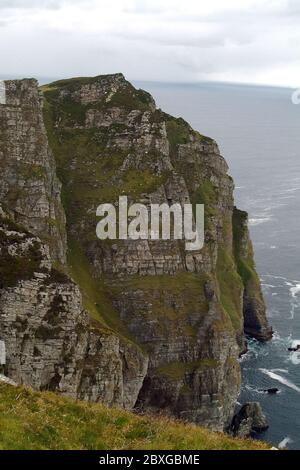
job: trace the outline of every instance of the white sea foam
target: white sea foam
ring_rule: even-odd
[[[291,341],[292,339],[291,334],[288,336],[282,337],[277,333],[279,332],[275,332],[273,336],[273,340],[272,342],[279,346],[282,349],[287,350],[288,347],[290,347]],[[273,370],[272,368],[271,370]]]
[[[265,223],[270,221],[272,217],[270,216],[268,217],[258,217],[250,218],[249,221],[249,225],[254,226],[261,225],[259,224]]]
[[[293,187],[295,188],[290,188],[286,190],[287,193],[292,192],[294,192],[300,190],[300,187]]]
[[[289,279],[285,277],[276,275],[269,274],[265,274],[261,276],[264,277],[269,277],[274,279],[278,279],[286,281],[289,281]],[[297,280],[296,282],[298,282]]]
[[[300,363],[300,352],[295,352],[291,353],[289,358],[290,362],[294,365],[299,365]]]
[[[273,342],[278,341],[282,341],[282,339],[280,335],[276,330],[273,334]]]
[[[245,385],[245,389],[246,389],[252,392],[259,394],[265,394],[264,390],[258,389],[250,385]]]
[[[296,197],[295,195],[289,195],[287,196],[280,196],[280,200],[293,199],[297,198]]]
[[[260,368],[259,370],[266,375],[267,375],[274,380],[275,380],[288,387],[300,393],[300,388],[296,385],[287,379],[275,373],[270,370],[264,369],[265,368]]]
[[[293,298],[296,298],[297,295],[300,294],[300,283],[297,283],[296,286],[291,287],[290,290],[291,294]]]
[[[300,343],[300,339],[296,339],[292,341],[291,347],[293,348],[297,347]]]
[[[256,359],[258,357],[258,353],[256,351],[247,349],[249,350],[238,359],[240,363],[242,363],[246,362],[251,359]]]
[[[291,319],[294,319],[295,312],[300,306],[300,302],[299,304],[300,298],[300,285],[299,281],[295,281],[296,284],[292,287],[290,287],[291,300],[290,305],[291,303]]]
[[[294,441],[289,437],[288,436],[286,437],[278,444],[278,448],[281,449],[285,449],[289,443],[291,443]]]
[[[291,352],[291,353],[288,360],[294,365],[299,365],[300,363],[300,351],[293,351],[295,352]],[[298,339],[292,341],[291,346],[292,348],[296,348],[299,344],[300,346],[300,339],[296,340]]]

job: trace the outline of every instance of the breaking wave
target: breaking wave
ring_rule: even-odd
[[[296,298],[299,293],[300,295],[300,283],[299,283],[294,286],[290,288],[290,291],[293,298]]]
[[[293,441],[290,437],[286,437],[278,444],[278,448],[281,449],[285,449],[289,443],[292,443]]]
[[[284,377],[283,377],[276,373],[271,370],[260,368],[259,370],[266,375],[267,375],[274,380],[275,380],[288,387],[300,393],[300,388],[296,385]]]
[[[264,217],[250,218],[249,221],[249,225],[251,226],[255,226],[259,225],[263,223],[269,222],[272,218],[272,217],[268,216],[270,217]]]

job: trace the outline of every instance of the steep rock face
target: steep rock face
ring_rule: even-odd
[[[149,354],[149,367],[136,405],[138,409],[162,411],[219,429],[229,424],[240,387],[240,371],[237,358],[244,349],[243,312],[250,312],[243,299],[251,304],[252,313],[258,320],[253,332],[267,328],[262,299],[255,288],[249,290],[237,269],[236,244],[233,235],[233,182],[227,174],[227,166],[215,142],[197,133],[183,119],[176,119],[156,109],[153,99],[145,92],[133,88],[120,74],[110,76],[65,80],[43,87],[45,98],[45,120],[51,147],[56,159],[59,176],[62,182],[68,234],[70,268],[83,293],[89,288],[86,302],[93,302],[95,318],[104,317],[107,324],[139,344]],[[205,244],[202,250],[191,252],[185,251],[183,241],[174,240],[162,241],[134,240],[98,241],[95,234],[97,205],[104,202],[117,203],[119,195],[128,195],[129,202],[156,203],[205,203],[206,219]]]
[[[270,336],[245,222],[240,226],[233,203],[233,182],[227,174],[227,166],[215,142],[197,133],[183,119],[176,119],[156,109],[153,98],[146,92],[134,88],[121,74],[91,78],[65,80],[42,87],[45,98],[42,117],[42,100],[35,80],[6,82],[7,105],[0,105],[0,163],[1,167],[0,200],[2,207],[0,234],[0,339],[5,341],[7,349],[7,374],[16,381],[42,389],[50,389],[80,398],[144,410],[161,411],[221,430],[230,423],[240,387],[239,353],[244,349],[244,313],[247,332],[263,340]],[[120,195],[128,195],[129,202],[158,203],[205,203],[205,244],[202,250],[190,252],[185,250],[184,241],[112,240],[101,241],[96,238],[96,207],[103,202],[117,203]],[[251,283],[241,268],[241,260],[251,267]],[[53,154],[60,180],[66,220],[60,200],[60,184],[57,178]]]
[[[119,405],[130,409],[134,406],[147,369],[147,359],[137,347],[95,322],[91,324],[88,314],[82,309],[80,291],[70,278],[52,267],[48,246],[41,243],[40,239],[28,232],[9,218],[1,208],[0,225],[0,251],[1,255],[0,268],[0,339],[5,342],[7,354],[6,374],[17,383],[31,386],[39,390],[51,390],[77,398],[93,401],[102,401],[110,405]]]
[[[37,80],[10,81],[5,81],[6,97],[6,105],[0,105],[0,167],[1,173],[0,200],[13,214],[14,219],[25,226],[35,234],[46,240],[51,252],[52,258],[65,264],[66,249],[65,226],[65,216],[60,203],[60,184],[56,176],[54,160],[49,147],[43,119],[41,102],[37,85]]]
[[[272,329],[268,323],[266,316],[266,310],[261,290],[259,279],[255,270],[253,259],[253,251],[252,244],[250,239],[247,225],[248,217],[247,213],[234,208],[233,217],[234,239],[234,252],[238,271],[244,284],[243,303],[244,325],[244,330],[246,334],[255,338],[260,341],[264,341],[272,338]]]
[[[0,106],[0,165],[1,169],[0,192],[0,271],[0,339],[5,342],[7,355],[6,373],[12,380],[40,389],[49,389],[78,398],[115,404],[129,408],[134,406],[147,369],[147,356],[135,345],[98,322],[91,322],[89,315],[83,308],[81,294],[75,283],[63,272],[56,269],[66,264],[66,237],[64,212],[60,199],[60,184],[56,176],[55,163],[49,147],[43,120],[41,101],[36,80],[6,82],[6,103]]]

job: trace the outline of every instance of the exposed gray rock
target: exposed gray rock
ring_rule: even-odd
[[[6,364],[5,369],[7,376],[19,384],[24,384],[40,390],[52,390],[77,398],[114,404],[130,408],[134,406],[147,369],[147,359],[137,347],[115,335],[112,331],[102,328],[98,324],[90,325],[89,315],[81,307],[81,297],[78,287],[64,274],[52,268],[48,249],[38,238],[23,230],[7,218],[2,216],[0,226],[0,247],[1,259],[1,263],[2,285],[0,291],[0,337],[6,347]]]
[[[82,306],[81,294],[75,283],[65,274],[53,267],[59,262],[63,267],[66,263],[66,240],[65,217],[60,198],[61,185],[57,179],[54,160],[49,147],[42,114],[42,103],[35,80],[6,81],[6,104],[0,106],[0,166],[2,174],[0,184],[0,223],[0,339],[6,343],[6,375],[17,383],[24,384],[42,390],[51,390],[79,398],[132,408],[135,403],[147,369],[147,357],[136,345],[97,323],[92,325],[89,316]]]
[[[231,425],[230,430],[234,436],[243,437],[249,437],[253,433],[261,433],[267,430],[269,426],[266,418],[262,410],[261,405],[257,402],[251,402],[245,404],[234,417]]]
[[[63,264],[66,262],[66,250],[65,217],[60,200],[60,193],[61,185],[56,175],[55,163],[49,147],[42,114],[42,104],[38,89],[37,81],[33,79],[18,81],[5,81],[6,93],[6,105],[0,105],[0,168],[1,172],[0,195],[0,200],[15,221],[21,223],[34,234],[42,238],[48,245],[53,259]]]
[[[266,309],[262,294],[259,278],[256,273],[253,258],[253,249],[248,230],[248,217],[247,213],[234,208],[233,216],[234,224],[235,253],[238,269],[244,284],[243,301],[244,327],[244,332],[248,335],[253,337],[260,341],[266,341],[271,339],[273,334],[272,329],[268,323],[266,315]]]

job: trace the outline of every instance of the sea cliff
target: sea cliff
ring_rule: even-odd
[[[240,369],[238,358],[245,349],[245,333],[263,341],[271,337],[247,226],[247,214],[235,208],[233,197],[234,184],[215,141],[196,132],[182,119],[175,118],[156,108],[154,100],[147,92],[135,89],[121,74],[64,80],[39,88],[36,80],[6,81],[6,104],[0,105],[0,250],[0,340],[5,342],[7,352],[6,375],[18,383],[29,385],[38,390],[50,390],[77,398],[142,411],[161,412],[221,431],[229,425],[240,389]],[[119,196],[126,194],[131,202],[154,203],[201,203],[205,205],[205,242],[202,250],[188,252],[182,240],[98,240],[96,236],[96,208],[101,203],[118,201]]]

